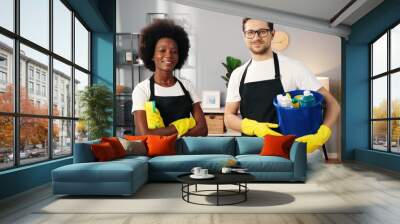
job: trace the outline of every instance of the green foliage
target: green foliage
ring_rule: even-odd
[[[240,59],[235,58],[231,56],[227,56],[226,59],[226,63],[222,63],[222,65],[226,68],[227,72],[225,75],[220,77],[226,81],[226,86],[227,86],[232,72],[238,67],[241,66],[242,63]]]
[[[87,126],[90,140],[96,139],[102,137],[109,136],[106,130],[111,127],[112,123],[112,113],[113,101],[112,92],[104,85],[100,84],[96,84],[91,86],[86,87],[80,94],[80,105],[79,105],[82,109],[82,115],[81,117],[85,122]]]

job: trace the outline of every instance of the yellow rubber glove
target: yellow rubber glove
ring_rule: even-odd
[[[145,108],[147,124],[149,129],[164,128],[165,126],[162,118],[159,111],[155,106],[155,102],[154,101],[150,101],[145,103]]]
[[[276,128],[280,126],[278,124],[263,122],[257,122],[257,121],[246,118],[242,120],[241,125],[241,129],[242,133],[243,133],[250,136],[255,135],[259,137],[263,137],[268,134],[271,135],[277,136],[281,136],[283,135],[271,129],[272,128]]]
[[[321,125],[317,132],[318,133],[303,136],[296,139],[296,141],[301,142],[307,143],[307,152],[310,153],[321,147],[321,146],[327,142],[331,135],[331,131],[329,127],[325,125]]]
[[[189,118],[183,118],[175,121],[170,124],[171,125],[173,125],[176,129],[178,133],[178,137],[180,137],[184,135],[187,131],[196,126],[196,121],[194,120],[195,119],[191,117]]]

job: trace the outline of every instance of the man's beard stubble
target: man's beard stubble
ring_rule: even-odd
[[[271,46],[267,46],[269,47],[263,47],[263,48],[258,50],[254,50],[253,47],[250,47],[250,50],[253,54],[258,55],[262,55],[266,54]]]

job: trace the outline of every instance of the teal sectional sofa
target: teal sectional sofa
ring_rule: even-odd
[[[143,185],[149,181],[155,182],[168,181],[176,181],[176,177],[181,174],[190,172],[192,168],[198,166],[209,169],[210,172],[219,172],[228,160],[235,159],[241,168],[246,168],[260,182],[305,182],[307,166],[306,144],[295,142],[292,146],[289,159],[273,156],[258,156],[263,144],[263,139],[255,137],[185,137],[178,140],[176,145],[177,155],[152,157],[140,156],[129,156],[121,159],[105,162],[96,162],[89,145],[100,142],[96,141],[75,144],[74,163],[52,170],[52,185],[54,194],[83,195],[132,195]]]

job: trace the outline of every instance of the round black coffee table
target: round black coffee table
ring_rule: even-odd
[[[219,173],[213,174],[215,177],[211,179],[194,179],[190,177],[191,173],[186,174],[178,175],[177,180],[182,183],[182,199],[187,202],[190,203],[202,205],[217,205],[217,206],[238,204],[247,200],[247,193],[249,190],[246,184],[255,180],[255,178],[253,175],[246,173],[231,173],[225,174]],[[216,204],[206,204],[194,202],[190,200],[190,196],[216,197]],[[221,197],[231,197],[234,196],[241,196],[239,200],[229,203],[221,203]],[[216,190],[198,190],[196,185],[216,185]],[[220,185],[234,185],[238,186],[237,190],[228,190],[220,189]],[[192,185],[196,186],[194,191],[190,191],[190,186],[194,186]],[[205,194],[210,192],[215,192],[215,194]]]

